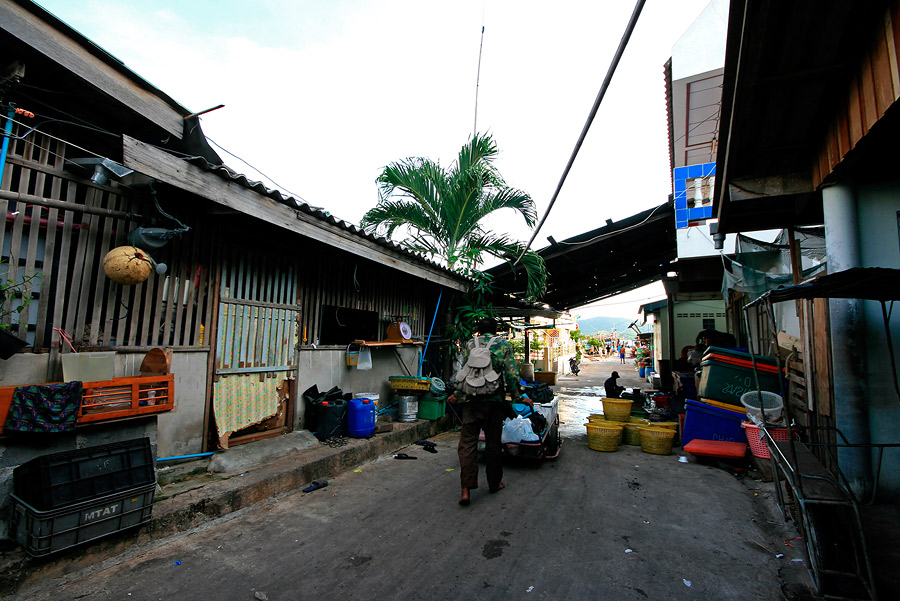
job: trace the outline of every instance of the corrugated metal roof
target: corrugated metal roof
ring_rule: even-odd
[[[471,278],[450,269],[418,253],[411,251],[400,244],[383,237],[374,235],[366,232],[354,224],[335,216],[325,209],[313,206],[301,200],[275,189],[268,188],[263,182],[249,179],[246,175],[237,172],[226,165],[212,165],[202,157],[190,157],[185,160],[201,168],[211,172],[231,182],[256,192],[290,208],[299,210],[324,222],[338,227],[354,235],[375,243],[384,248],[393,250],[465,281],[471,281]]]

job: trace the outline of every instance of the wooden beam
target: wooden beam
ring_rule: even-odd
[[[151,121],[180,140],[183,133],[183,116],[167,102],[143,87],[87,49],[82,43],[74,39],[22,6],[12,2],[1,2],[0,7],[0,27],[12,35],[137,113]]]
[[[123,135],[123,154],[125,166],[131,169],[245,214],[353,254],[455,290],[468,291],[468,286],[462,277],[455,278],[442,270],[414,260],[396,251],[382,247],[376,243],[296,209],[291,208],[253,190],[222,178],[154,147]]]
[[[728,184],[729,201],[738,201],[763,197],[788,195],[813,192],[814,188],[810,174],[793,173],[759,178],[749,178],[741,180],[734,180]]]

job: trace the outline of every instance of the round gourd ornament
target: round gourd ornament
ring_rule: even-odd
[[[105,256],[103,263],[103,269],[106,276],[116,283],[124,285],[131,285],[138,284],[148,279],[153,269],[152,261],[148,253],[136,247],[130,246],[121,246],[113,249]]]

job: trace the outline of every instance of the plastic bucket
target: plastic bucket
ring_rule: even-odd
[[[356,350],[352,350],[351,347],[353,345],[348,345],[347,349],[345,353],[345,360],[347,366],[354,366],[358,365],[359,359],[359,349],[357,346]]]
[[[742,405],[745,407],[747,415],[753,423],[760,424],[763,420],[763,408],[765,411],[765,416],[767,423],[780,422],[782,418],[784,405],[782,397],[775,393],[765,391],[759,392],[753,390],[742,395],[740,399]]]
[[[641,378],[645,378],[646,376],[646,370],[645,366],[641,365],[640,367],[639,365],[639,377]]]

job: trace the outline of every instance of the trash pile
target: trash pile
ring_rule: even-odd
[[[303,393],[307,428],[324,444],[333,447],[339,447],[350,443],[347,437],[364,438],[372,436],[375,430],[377,398],[373,399],[365,393],[358,395],[343,392],[340,388],[334,387],[322,394],[314,384]]]

